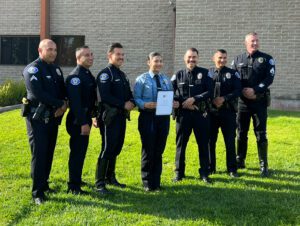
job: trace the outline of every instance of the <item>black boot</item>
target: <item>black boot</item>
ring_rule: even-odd
[[[116,164],[116,158],[112,158],[114,159],[109,160],[108,166],[106,174],[106,183],[117,187],[124,188],[126,187],[126,184],[123,184],[119,183],[117,179],[116,178],[115,170]]]
[[[98,159],[98,161],[96,171],[96,188],[99,194],[103,195],[107,194],[111,194],[112,193],[108,190],[107,190],[105,182],[105,176],[107,171],[108,165],[108,160],[106,159]]]
[[[247,139],[246,141],[240,140],[238,140],[237,143],[237,155],[236,160],[237,164],[237,168],[242,169],[246,168],[245,164],[245,160],[247,152]]]
[[[257,143],[258,151],[259,160],[260,164],[261,176],[263,177],[267,177],[269,176],[268,167],[267,153],[268,147],[268,143],[267,141],[262,143]]]

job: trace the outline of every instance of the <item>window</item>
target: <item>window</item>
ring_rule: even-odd
[[[85,37],[83,36],[51,36],[52,40],[57,44],[57,57],[55,63],[56,63],[60,66],[75,66],[76,64],[76,59],[75,54],[76,48],[81,46],[84,45]]]
[[[0,65],[26,65],[38,58],[38,47],[40,40],[40,36],[0,36]],[[60,66],[75,66],[76,64],[75,51],[77,47],[84,45],[85,37],[83,36],[51,36],[52,40],[57,44],[57,57],[55,62]]]
[[[0,52],[1,50],[0,59],[0,64],[11,65],[25,65],[31,62],[38,57],[38,47],[40,39],[39,36],[0,36]]]

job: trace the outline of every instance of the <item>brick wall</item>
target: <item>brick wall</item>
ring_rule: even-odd
[[[68,0],[63,1],[57,0],[50,0],[50,34],[55,35],[85,35],[87,43],[95,53],[95,61],[91,71],[95,74],[107,64],[106,54],[107,46],[112,42],[120,42],[125,46],[126,60],[123,69],[129,76],[132,83],[139,74],[147,70],[146,61],[147,54],[152,51],[158,51],[163,54],[165,66],[164,71],[169,75],[184,66],[182,57],[187,48],[193,46],[200,50],[200,65],[206,67],[212,66],[211,58],[215,49],[222,48],[228,50],[228,65],[232,60],[234,56],[244,51],[244,35],[250,31],[258,31],[260,39],[261,50],[272,55],[277,61],[277,71],[274,83],[271,88],[273,98],[281,102],[273,102],[273,107],[280,108],[284,106],[294,109],[300,110],[300,82],[298,56],[300,49],[300,0],[283,1],[279,0],[242,0],[238,1],[232,0],[221,1],[217,0],[176,0],[176,32],[174,28],[174,14],[173,9],[168,0],[100,0],[90,1]],[[39,35],[39,14],[40,0],[15,1],[5,0],[0,0],[0,35]],[[19,78],[23,66],[6,66],[0,65],[0,81],[7,77],[14,78]],[[72,68],[63,68],[66,75]],[[174,40],[174,31],[177,36]],[[286,105],[284,100],[289,100]]]
[[[228,64],[230,64],[234,56],[243,52],[244,48],[243,42],[245,34],[251,31],[256,31],[259,33],[261,50],[272,55],[276,60],[277,73],[273,84],[271,88],[272,95],[274,99],[283,100],[288,99],[295,103],[299,111],[300,89],[300,79],[299,72],[300,70],[298,56],[300,49],[300,0],[294,0],[285,1],[277,0],[243,0],[237,1],[233,0],[221,1],[197,0],[176,0],[176,30],[175,65],[176,70],[184,66],[182,58],[187,48],[193,46],[199,49],[200,53],[200,61],[199,65],[206,67],[212,66],[211,57],[216,49],[223,48],[228,51]],[[291,101],[288,105],[291,106]]]
[[[95,75],[107,64],[106,53],[108,45],[113,42],[121,42],[124,47],[125,55],[125,63],[123,69],[129,77],[132,84],[137,76],[148,69],[146,62],[147,55],[152,51],[160,51],[164,57],[165,66],[164,71],[171,75],[173,72],[173,54],[174,50],[173,41],[174,40],[173,11],[167,0],[156,0],[152,1],[144,0],[102,0],[88,1],[72,0],[60,1],[51,1],[51,27],[50,25],[51,34],[58,35],[72,35],[77,34],[86,36],[86,43],[94,51],[95,59],[94,66],[91,68]]]
[[[173,74],[174,42],[174,22],[175,16],[172,8],[167,0],[156,0],[152,1],[142,0],[99,0],[91,1],[69,0],[62,1],[58,0],[50,0],[50,35],[84,35],[86,42],[94,52],[95,56],[95,60],[94,65],[91,70],[96,75],[100,69],[107,65],[106,53],[108,45],[112,42],[120,42],[123,44],[126,56],[126,62],[123,69],[128,75],[132,83],[138,75],[147,70],[146,59],[148,54],[152,51],[158,51],[162,53],[165,65],[164,70],[169,75]],[[0,11],[0,35],[38,35],[39,32],[40,0],[20,1],[16,1],[2,0]],[[0,65],[0,80],[3,81],[6,77],[15,78],[19,78],[21,72],[24,67],[6,66]],[[72,68],[64,67],[63,72],[68,75]]]
[[[40,25],[40,7],[39,0],[14,1],[10,0],[0,0],[0,35],[39,35]],[[6,79],[21,79],[21,75],[24,67],[22,66],[8,66],[0,65],[0,82]]]

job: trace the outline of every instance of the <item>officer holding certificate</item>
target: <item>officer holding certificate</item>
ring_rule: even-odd
[[[139,109],[140,114],[138,121],[138,128],[140,133],[142,145],[141,174],[144,188],[146,192],[155,191],[161,191],[160,180],[162,169],[162,155],[164,151],[169,131],[170,119],[170,115],[156,115],[157,95],[159,91],[172,91],[172,85],[170,79],[165,75],[160,72],[163,65],[162,57],[158,52],[153,52],[149,54],[147,63],[149,67],[149,71],[137,77],[135,86],[134,87],[134,99]],[[173,101],[173,107],[176,108],[179,106],[179,102]]]

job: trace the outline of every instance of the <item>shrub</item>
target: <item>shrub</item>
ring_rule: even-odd
[[[21,103],[22,99],[22,97],[24,97],[26,93],[26,89],[25,86],[24,81],[18,81],[6,80],[0,87],[0,106],[7,106]]]

